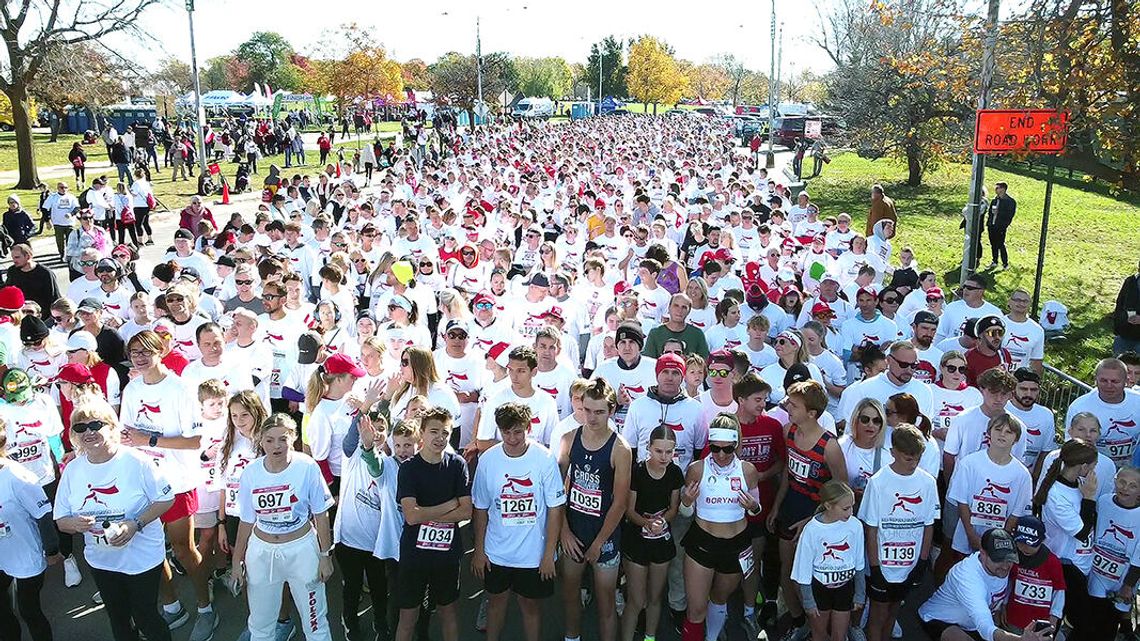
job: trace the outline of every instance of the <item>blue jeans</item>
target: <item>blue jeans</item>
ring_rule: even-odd
[[[1112,351],[1113,355],[1118,356],[1125,352],[1129,352],[1140,353],[1140,340],[1126,338],[1118,335],[1114,338]]]
[[[133,177],[129,169],[129,163],[115,163],[118,173],[118,181],[128,185],[133,184]]]

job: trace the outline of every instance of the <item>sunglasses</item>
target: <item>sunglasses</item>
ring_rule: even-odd
[[[482,310],[489,310],[493,308],[493,304],[488,302],[481,302],[474,305],[475,309]]]
[[[985,288],[976,286],[963,284],[962,289],[969,291],[973,291],[982,290]]]
[[[996,328],[991,329],[987,330],[982,333],[987,336],[994,337],[1000,337],[1004,336],[1004,330]]]
[[[712,370],[711,368],[708,372],[708,376],[711,378],[726,378],[730,375],[731,371],[730,369],[718,369]]]
[[[167,296],[165,300],[168,304],[173,303],[181,303],[185,301],[184,297],[180,296]]]
[[[462,332],[450,332],[447,334],[447,338],[455,340],[464,340],[468,338],[467,334]]]
[[[333,245],[337,247],[347,247],[349,243],[343,242],[334,242]]]
[[[79,423],[73,423],[71,426],[72,431],[78,434],[81,434],[88,431],[98,431],[107,425],[106,422],[99,420]]]
[[[241,279],[239,280],[235,279],[235,285],[241,286],[252,285],[253,281],[252,279]]]
[[[58,323],[62,323],[66,322],[66,317],[62,316],[52,315],[52,318],[54,322]]]
[[[553,253],[552,250],[546,249],[542,249],[541,251],[540,249],[540,254],[551,254]]]
[[[708,446],[710,453],[714,454],[719,453],[729,454],[734,452],[736,448],[736,444],[722,446],[714,445],[710,443]]]
[[[966,374],[966,365],[952,365],[948,364],[943,366],[944,370],[948,373],[954,374],[959,373]]]
[[[900,299],[892,297],[890,298],[884,298],[882,301],[883,304],[898,304]]]
[[[861,425],[873,424],[880,427],[883,425],[883,419],[878,416],[874,416],[860,415],[858,419]]]
[[[794,345],[796,344],[791,341],[783,338],[780,338],[775,341],[776,346],[777,345]]]
[[[895,357],[894,356],[890,356],[891,359],[901,367],[904,369],[910,369],[914,367],[919,363],[916,362],[910,362],[902,361]]]
[[[263,294],[263,298],[267,300],[272,300],[284,298],[284,295],[276,294]]]
[[[426,268],[424,267],[431,268],[435,266],[432,263],[428,262],[423,262],[418,265],[422,268]]]
[[[401,366],[405,366],[405,367],[410,365],[410,361],[408,359],[404,358],[400,361]]]
[[[460,253],[465,256],[474,256],[476,252],[472,251],[464,251]]]
[[[929,303],[936,302],[941,302],[945,299],[941,297],[927,297],[925,301]]]
[[[92,266],[96,265],[98,261],[90,260],[83,260],[85,261],[80,261],[80,265],[84,267]]]

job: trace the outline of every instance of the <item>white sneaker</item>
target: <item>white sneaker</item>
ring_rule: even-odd
[[[866,637],[864,631],[860,627],[856,626],[850,626],[848,631],[847,640],[850,641],[866,641]]]
[[[69,588],[78,586],[82,581],[82,576],[76,560],[72,555],[63,560],[65,586]]]

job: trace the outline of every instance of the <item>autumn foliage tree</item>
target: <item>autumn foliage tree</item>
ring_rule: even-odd
[[[627,81],[630,96],[642,102],[654,105],[654,114],[658,104],[675,104],[680,100],[688,86],[688,81],[668,46],[657,38],[650,36],[642,36],[631,45]]]
[[[87,107],[95,110],[118,102],[127,96],[125,87],[137,85],[139,78],[135,68],[127,66],[122,60],[108,55],[91,43],[79,43],[67,48],[53,48],[45,58],[41,72],[32,86],[31,92],[42,109],[50,110],[55,116],[50,130],[52,143],[57,139],[61,123],[66,119],[66,111],[69,106]]]
[[[404,71],[399,63],[387,57],[385,49],[375,44],[376,38],[371,29],[352,24],[344,25],[321,39],[326,44],[309,62],[310,68],[305,85],[313,93],[334,95],[341,110],[355,98],[371,98],[402,99],[404,88]]]
[[[405,88],[419,91],[424,90],[428,90],[430,85],[430,79],[428,75],[428,66],[422,59],[416,58],[404,62],[401,66]]]

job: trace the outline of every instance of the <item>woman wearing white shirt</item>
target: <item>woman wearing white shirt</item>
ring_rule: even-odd
[[[388,384],[384,394],[389,400],[389,415],[394,422],[404,419],[409,402],[417,395],[423,395],[427,400],[429,405],[434,407],[441,406],[450,411],[454,419],[458,421],[460,414],[460,405],[453,389],[441,380],[431,352],[424,347],[415,346],[406,348],[402,353],[398,372]]]
[[[796,330],[785,330],[778,335],[774,343],[774,347],[778,360],[764,368],[759,373],[761,378],[770,384],[772,391],[770,398],[773,402],[780,402],[785,396],[785,380],[788,370],[796,364],[801,364],[806,367],[812,379],[824,386],[824,378],[818,366],[811,362],[810,356],[804,343],[802,335]]]
[[[740,322],[741,316],[740,305],[737,300],[730,298],[725,298],[718,303],[715,309],[716,324],[707,331],[706,338],[710,353],[722,349],[731,350],[736,349],[748,341],[746,326]]]
[[[855,503],[857,508],[862,498],[867,482],[879,469],[892,463],[894,458],[884,446],[886,431],[886,414],[882,405],[877,399],[865,398],[856,404],[855,408],[848,420],[846,433],[839,438],[838,442],[845,459],[848,476],[847,482],[855,494]]]
[[[136,169],[134,173],[134,180],[131,184],[129,190],[131,197],[131,205],[133,209],[137,234],[141,238],[144,232],[147,236],[146,245],[154,245],[153,234],[149,221],[151,209],[150,203],[153,198],[153,191],[151,185],[145,178],[145,172],[141,169]]]
[[[283,589],[286,584],[303,621],[305,636],[309,641],[331,641],[324,584],[333,574],[331,555],[332,542],[328,511],[334,502],[317,464],[311,457],[293,450],[292,446],[297,436],[297,425],[287,414],[273,414],[257,431],[255,441],[262,456],[248,465],[240,480],[239,501],[241,522],[233,555],[235,582],[248,585],[247,598],[250,612],[248,622],[251,641],[273,641],[279,627],[293,625],[277,623]]]
[[[140,632],[153,641],[170,641],[170,629],[159,613],[158,597],[163,564],[166,556],[164,529],[157,519],[175,503],[169,480],[148,456],[136,449],[119,445],[121,426],[110,406],[104,400],[85,397],[71,416],[72,443],[78,454],[63,471],[53,513],[59,528],[64,533],[85,535],[84,555],[103,599],[105,610],[110,618],[113,638],[117,641],[134,641]]]

